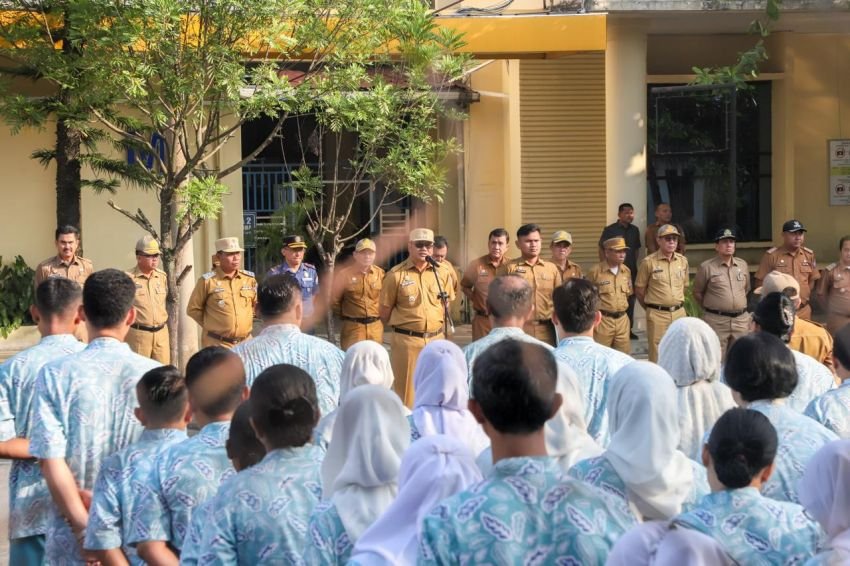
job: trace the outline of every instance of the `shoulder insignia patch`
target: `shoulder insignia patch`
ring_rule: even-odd
[[[776,247],[772,247],[766,251],[766,253],[771,254],[775,252],[778,248]]]
[[[251,277],[255,277],[255,273],[251,271],[247,270],[240,270],[240,272],[247,275]]]
[[[837,263],[831,263],[825,267],[825,270],[830,271],[834,269],[837,265]]]
[[[315,270],[316,270],[316,267],[313,265],[309,263],[305,262],[303,262],[303,265],[308,268]]]
[[[803,250],[806,252],[811,253],[809,254],[814,254],[814,251],[812,249],[805,247],[803,247]]]
[[[215,276],[215,271],[209,271],[211,272],[204,273],[202,276],[203,279],[208,280]]]

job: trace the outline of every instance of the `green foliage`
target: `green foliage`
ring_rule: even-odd
[[[685,290],[685,297],[684,306],[687,316],[696,317],[702,317],[703,312],[701,307],[694,297],[693,291],[694,279],[690,279],[688,287]]]
[[[13,263],[3,266],[0,258],[0,296],[0,336],[6,338],[13,331],[24,324],[31,324],[32,320],[29,314],[29,307],[34,301],[34,270],[28,266],[21,256],[16,256]]]
[[[181,222],[187,219],[191,221],[198,219],[204,220],[217,218],[223,207],[223,197],[229,193],[228,187],[219,181],[216,175],[209,175],[202,177],[194,177],[177,189],[176,196],[180,204],[177,220]]]

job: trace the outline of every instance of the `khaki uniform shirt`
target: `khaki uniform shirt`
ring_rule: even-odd
[[[672,306],[681,305],[684,301],[685,289],[688,283],[688,262],[685,256],[674,252],[672,259],[668,260],[658,251],[644,258],[640,265],[635,283],[635,287],[641,287],[645,289],[644,303],[652,305],[665,306]]]
[[[564,283],[572,278],[583,278],[582,268],[577,264],[567,259],[566,267],[562,270],[558,264],[555,264],[559,271],[561,275],[562,282]]]
[[[648,255],[657,251],[659,247],[657,240],[657,232],[664,223],[655,222],[655,223],[648,225],[645,232],[645,247],[646,245]],[[680,254],[684,255],[686,246],[686,240],[684,231],[680,225],[674,224],[680,233],[677,245],[676,252]]]
[[[553,295],[554,289],[562,284],[561,274],[557,266],[553,263],[540,259],[533,265],[521,257],[508,262],[503,268],[505,273],[510,274],[515,273],[528,281],[534,291],[535,310],[534,319],[540,321],[550,319],[554,309],[553,302]]]
[[[826,305],[829,312],[844,316],[850,316],[850,266],[843,266],[837,263],[828,265],[823,273],[821,284],[819,288],[819,295],[826,298]]]
[[[696,275],[694,286],[694,292],[702,296],[702,307],[725,312],[734,312],[746,310],[747,305],[747,294],[750,289],[750,280],[747,263],[740,258],[732,257],[728,266],[719,255],[701,263]]]
[[[597,287],[600,298],[600,310],[610,312],[623,312],[628,310],[628,299],[633,293],[631,278],[631,272],[627,266],[621,264],[616,275],[605,261],[592,266],[586,279]]]
[[[820,324],[800,318],[795,318],[794,328],[788,346],[792,349],[808,355],[814,358],[826,366],[834,372],[833,356],[834,340],[827,330]]]
[[[337,276],[337,289],[341,289],[341,293],[335,301],[333,307],[334,312],[344,317],[357,318],[379,317],[379,302],[385,271],[380,267],[373,265],[364,273],[358,265],[352,265],[340,272]]]
[[[64,263],[58,256],[54,256],[39,263],[35,270],[35,287],[49,278],[60,277],[70,279],[76,282],[82,286],[87,278],[94,270],[92,262],[86,258],[75,256],[70,263]]]
[[[190,298],[186,313],[199,324],[205,332],[211,332],[229,338],[243,338],[251,334],[253,325],[253,316],[257,293],[257,282],[252,271],[239,270],[231,277],[226,276],[220,268],[203,275],[198,281]]]
[[[380,298],[380,305],[392,309],[389,321],[390,326],[418,332],[437,332],[444,326],[444,307],[439,297],[437,277],[440,277],[440,284],[451,302],[455,298],[454,289],[448,269],[442,268],[435,270],[428,265],[421,271],[416,268],[411,260],[407,259],[402,263],[394,267],[386,274],[382,286]]]
[[[134,301],[134,306],[136,310],[136,323],[146,326],[155,327],[164,324],[167,320],[168,316],[166,308],[167,288],[167,279],[164,271],[156,269],[149,275],[145,275],[136,267],[127,272],[136,286],[136,293]]]
[[[816,267],[815,254],[810,248],[802,247],[793,253],[783,247],[773,247],[765,252],[761,260],[760,265],[755,277],[759,286],[768,273],[774,270],[790,275],[800,283],[800,295],[804,306],[809,303],[812,290],[816,281],[820,278],[820,274]]]
[[[499,269],[504,267],[506,263],[511,260],[503,256],[498,263],[494,264],[488,254],[471,261],[464,273],[460,283],[461,287],[472,290],[472,306],[476,314],[490,315],[486,303],[489,290],[489,286],[496,276]]]

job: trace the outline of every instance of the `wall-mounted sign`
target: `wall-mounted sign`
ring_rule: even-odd
[[[828,141],[829,159],[829,184],[830,206],[850,205],[850,140],[846,139],[837,139]]]

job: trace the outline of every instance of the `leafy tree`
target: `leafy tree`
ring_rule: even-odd
[[[92,9],[79,31],[86,39],[86,53],[98,63],[91,71],[93,82],[104,86],[103,99],[88,108],[118,142],[149,155],[154,167],[137,171],[161,202],[157,226],[140,210],[132,213],[111,202],[113,207],[160,240],[169,290],[169,323],[180,344],[172,343],[173,359],[185,360],[195,344],[195,328],[185,315],[184,303],[193,282],[190,240],[205,220],[218,216],[226,189],[221,179],[237,171],[280,135],[285,119],[312,114],[324,133],[355,132],[358,149],[347,163],[357,174],[345,177],[346,183],[326,185],[324,175],[313,175],[302,168],[297,184],[309,212],[307,230],[332,265],[353,199],[363,195],[351,179],[381,178],[389,188],[423,197],[438,196],[443,187],[437,163],[449,145],[430,137],[439,110],[433,88],[461,71],[462,59],[449,54],[458,44],[457,36],[436,29],[426,7],[417,0],[138,0],[112,3],[105,12]],[[243,123],[262,117],[272,117],[276,123],[268,137],[246,156],[231,163],[221,163],[221,149],[235,137]],[[334,169],[341,172],[342,161],[335,160]]]

